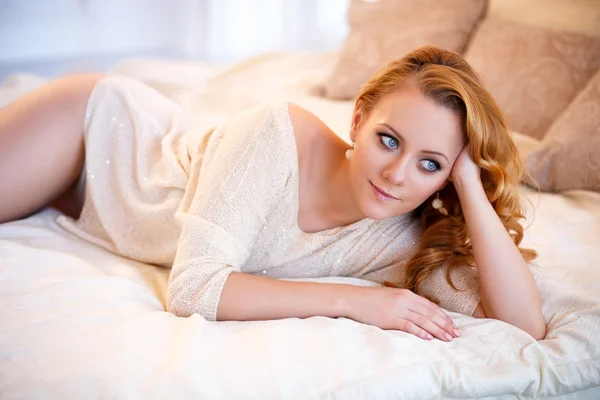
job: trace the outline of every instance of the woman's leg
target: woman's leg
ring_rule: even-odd
[[[83,132],[86,106],[91,92],[97,81],[102,78],[102,74],[86,74],[60,78],[22,97],[0,110],[0,223],[22,218],[55,201],[62,201],[61,197],[67,193],[79,176],[84,160]]]

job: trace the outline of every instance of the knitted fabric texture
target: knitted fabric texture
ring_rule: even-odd
[[[100,80],[88,100],[85,128],[86,162],[84,172],[83,210],[77,221],[62,215],[57,222],[71,233],[124,257],[172,268],[167,295],[167,310],[179,316],[189,316],[196,313],[209,320],[215,320],[220,296],[229,274],[235,271],[279,279],[345,276],[367,279],[381,283],[385,280],[400,283],[405,281],[405,263],[417,252],[422,230],[420,221],[411,213],[383,220],[364,219],[349,225],[314,233],[303,232],[298,226],[299,194],[298,156],[294,134],[286,102],[261,105],[237,114],[229,122],[208,131],[190,127],[183,108],[157,91],[130,78],[111,76]],[[441,267],[424,282],[423,291],[438,298],[444,309],[471,315],[479,302],[479,283],[474,269],[467,267],[458,269],[451,275],[460,292],[451,288],[445,278],[445,267]]]

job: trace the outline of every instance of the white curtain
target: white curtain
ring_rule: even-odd
[[[202,59],[223,59],[232,60],[267,51],[286,50],[326,50],[338,47],[346,33],[346,10],[349,0],[52,0],[0,0],[0,63],[17,63],[104,56],[121,57],[143,55],[175,56]]]
[[[347,32],[346,21],[346,11],[348,0],[208,0],[207,9],[206,53],[211,57],[220,58],[237,58],[263,52],[285,49],[306,50],[322,50],[336,48],[340,44]]]

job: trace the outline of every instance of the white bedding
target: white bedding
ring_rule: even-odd
[[[386,331],[342,318],[334,319],[320,317],[261,322],[207,322],[198,315],[180,319],[164,311],[165,292],[169,270],[134,262],[109,253],[67,234],[54,222],[58,212],[47,209],[27,219],[0,226],[0,399],[79,399],[90,398],[157,399],[170,398],[243,399],[342,399],[529,398],[600,399],[600,220],[600,194],[581,191],[559,195],[541,194],[523,187],[522,191],[536,206],[535,218],[523,243],[541,253],[533,270],[540,288],[548,330],[547,339],[537,342],[524,332],[505,323],[452,314],[463,333],[451,343],[422,340],[402,332]],[[345,138],[353,105],[348,102],[333,102],[311,96],[308,89],[326,73],[333,54],[284,53],[261,56],[230,68],[199,63],[129,60],[118,65],[114,71],[144,80],[197,112],[199,124],[219,123],[234,111],[261,101],[288,99],[309,108]],[[36,77],[20,76],[0,87],[0,105],[41,83]],[[533,142],[517,135],[523,149]],[[369,282],[344,278],[348,282],[365,285]]]

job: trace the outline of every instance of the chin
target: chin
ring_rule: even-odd
[[[368,183],[360,202],[360,209],[364,217],[376,220],[382,220],[402,214],[403,210],[398,210],[400,201],[383,202],[374,197],[370,183]]]
[[[395,215],[390,209],[383,206],[379,205],[372,201],[368,201],[362,204],[361,210],[366,217],[371,219],[378,220],[382,220],[391,217]]]

